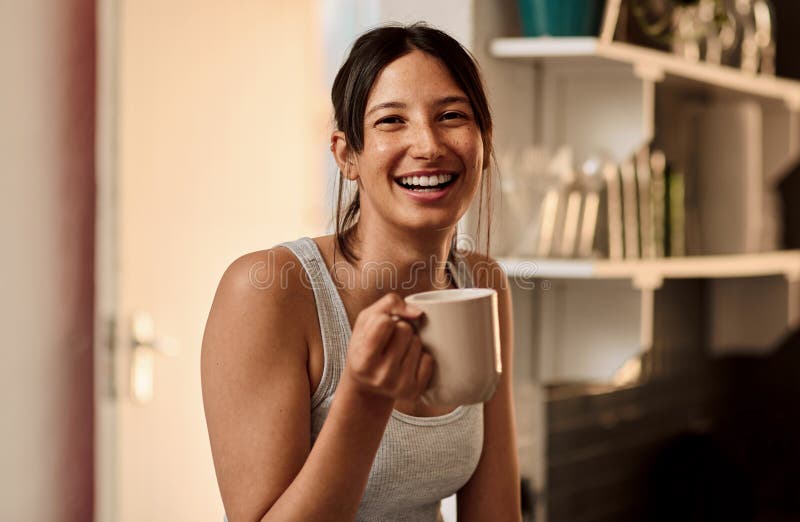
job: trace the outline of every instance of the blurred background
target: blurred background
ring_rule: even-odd
[[[354,37],[379,23],[425,21],[453,35],[474,54],[483,70],[495,119],[498,170],[491,245],[512,279],[516,325],[516,393],[524,520],[800,520],[797,324],[800,318],[800,234],[795,207],[800,139],[800,67],[794,54],[800,10],[795,0],[276,0],[217,2],[207,0],[0,0],[0,153],[0,228],[3,240],[0,323],[6,334],[0,371],[0,518],[12,521],[221,521],[224,514],[213,470],[200,393],[199,354],[203,328],[219,277],[236,256],[330,229],[335,171],[328,149],[332,120],[328,91]],[[466,240],[478,245],[474,210],[462,222]],[[446,521],[455,521],[453,498],[443,508]]]

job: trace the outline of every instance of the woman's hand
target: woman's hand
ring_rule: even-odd
[[[350,379],[356,388],[363,392],[393,399],[417,399],[427,388],[434,369],[434,361],[430,354],[422,350],[421,341],[410,321],[414,321],[422,315],[422,311],[408,304],[397,294],[389,293],[359,313],[355,322],[348,350],[347,361],[343,378]]]

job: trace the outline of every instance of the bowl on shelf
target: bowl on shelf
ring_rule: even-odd
[[[523,36],[592,36],[598,34],[599,26],[604,8],[605,0],[518,0]]]

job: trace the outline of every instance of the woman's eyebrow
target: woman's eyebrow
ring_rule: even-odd
[[[453,103],[462,103],[471,104],[468,98],[464,96],[458,95],[447,96],[447,97],[443,98],[436,103],[437,106],[445,105]]]
[[[406,108],[406,104],[400,102],[394,101],[389,101],[391,102],[386,102],[376,105],[371,108],[366,112],[365,117],[376,111],[387,108],[402,109]]]

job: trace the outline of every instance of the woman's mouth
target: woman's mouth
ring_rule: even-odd
[[[406,176],[395,178],[395,182],[403,188],[410,191],[423,193],[426,192],[435,192],[443,190],[454,182],[459,175],[448,173],[446,174],[440,174],[413,176]]]

